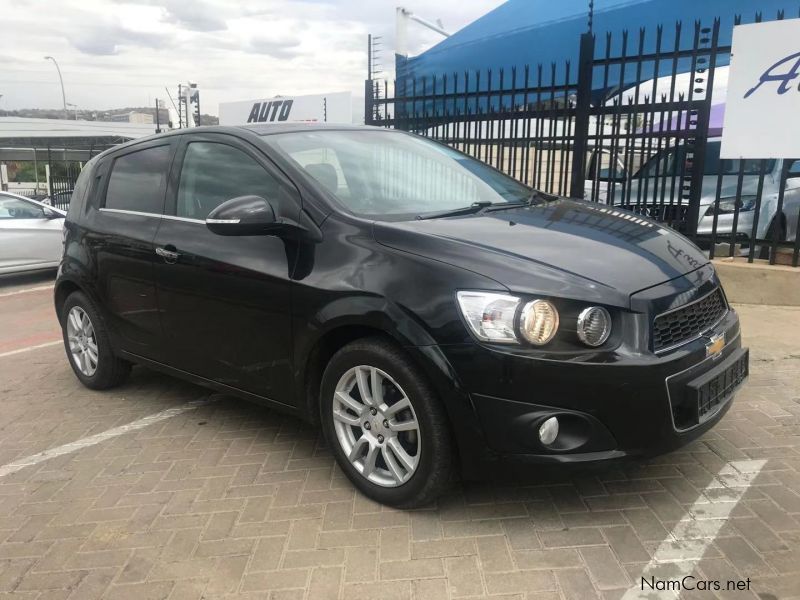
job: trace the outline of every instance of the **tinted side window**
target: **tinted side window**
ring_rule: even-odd
[[[650,158],[641,169],[639,176],[646,178],[669,176],[674,175],[677,162],[682,159],[683,155],[682,149],[679,148],[658,154]],[[676,154],[680,156],[676,159]]]
[[[291,192],[252,158],[242,151],[226,144],[211,142],[193,142],[188,145],[183,163],[177,196],[176,216],[204,220],[211,211],[225,201],[239,196],[254,195],[277,201],[283,210],[289,211],[294,203]]]
[[[114,161],[108,184],[105,203],[105,208],[117,209],[158,214],[162,213],[166,181],[169,168],[170,146],[166,145],[137,151],[120,157]]]
[[[74,215],[77,215],[84,202],[85,195],[91,181],[91,174],[95,165],[91,162],[86,164],[80,173],[74,187],[71,197],[66,199],[69,205],[67,210],[70,218],[74,218]]]

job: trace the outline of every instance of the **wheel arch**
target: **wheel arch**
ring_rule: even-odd
[[[372,337],[382,338],[388,342],[397,344],[397,340],[387,333],[384,329],[371,325],[356,323],[343,323],[329,329],[319,336],[308,353],[298,380],[302,382],[303,388],[301,392],[304,405],[304,411],[309,421],[317,425],[320,420],[319,411],[320,391],[323,373],[331,358],[337,351],[348,344],[357,340]]]
[[[454,443],[453,451],[456,461],[462,464],[464,460],[471,460],[471,448],[481,446],[484,435],[468,393],[463,387],[455,371],[437,344],[418,345],[406,343],[386,330],[371,324],[357,323],[344,323],[330,328],[316,340],[303,365],[303,370],[298,377],[302,390],[298,390],[304,416],[315,425],[320,425],[320,392],[323,373],[330,359],[339,349],[356,340],[366,338],[380,338],[398,347],[424,375],[443,406],[451,436]]]
[[[56,283],[54,294],[54,304],[58,320],[61,321],[61,316],[62,308],[67,298],[73,293],[77,291],[86,293],[83,287],[82,287],[75,281],[71,279],[62,279]]]

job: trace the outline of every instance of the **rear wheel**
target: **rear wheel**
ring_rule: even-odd
[[[64,344],[71,367],[80,381],[87,387],[98,390],[110,388],[120,384],[129,374],[131,364],[114,355],[107,331],[95,307],[84,293],[77,291],[69,295],[61,309],[61,321]]]
[[[421,372],[399,348],[379,338],[371,338],[350,343],[333,356],[324,373],[321,389],[321,418],[326,437],[341,468],[359,490],[376,501],[393,506],[409,508],[426,504],[435,499],[449,483],[452,466],[452,453],[447,421],[440,403]]]

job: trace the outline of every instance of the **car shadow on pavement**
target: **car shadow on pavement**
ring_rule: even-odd
[[[45,270],[22,273],[0,274],[0,292],[9,291],[13,288],[21,288],[42,285],[54,282],[57,271],[56,269],[45,269]]]

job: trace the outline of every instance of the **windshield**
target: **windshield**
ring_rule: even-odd
[[[758,175],[761,171],[761,160],[747,160],[741,161],[737,159],[720,159],[721,141],[712,141],[707,143],[704,167],[704,175],[738,175],[741,168],[744,175]],[[764,173],[771,173],[774,169],[776,160],[772,159],[766,161],[764,168]]]
[[[733,175],[738,175],[740,167],[744,175],[758,175],[761,171],[761,160],[720,159],[721,142],[717,140],[707,142],[704,164],[704,176]],[[675,149],[670,149],[649,159],[635,176],[640,177],[648,177],[682,175],[690,172],[691,167],[685,160],[686,149],[683,145]],[[774,170],[776,161],[773,159],[765,161],[764,172],[769,174]]]
[[[316,130],[264,136],[265,141],[289,157],[330,192],[350,211],[359,215],[396,219],[411,218],[429,213],[452,210],[477,204],[495,204],[526,201],[532,192],[528,187],[480,162],[447,147],[420,137],[390,131],[372,130]]]

